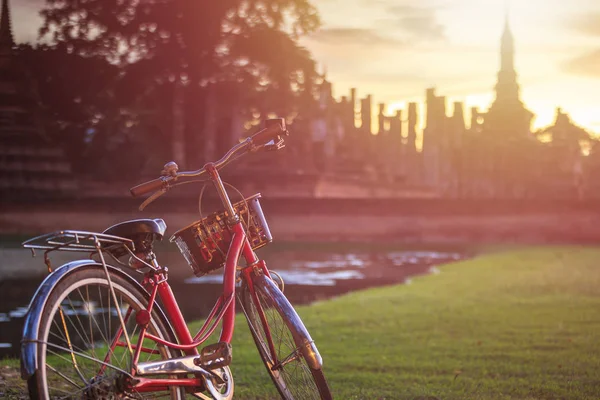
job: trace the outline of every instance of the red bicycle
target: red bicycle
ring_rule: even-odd
[[[332,399],[322,368],[322,359],[314,342],[297,314],[272,277],[264,261],[257,257],[255,250],[271,242],[272,238],[256,194],[232,205],[218,171],[234,159],[248,152],[281,149],[287,130],[283,119],[267,120],[267,127],[232,148],[217,162],[207,164],[198,171],[180,172],[174,162],[166,164],[161,177],[132,188],[131,192],[135,197],[155,192],[142,204],[142,208],[174,186],[197,181],[204,175],[213,182],[225,211],[212,214],[175,233],[171,238],[177,245],[196,275],[200,276],[223,267],[223,291],[199,332],[192,337],[168,283],[168,269],[159,264],[153,250],[153,241],[162,239],[167,226],[162,219],[143,219],[119,223],[100,233],[77,231],[58,231],[23,242],[26,248],[45,250],[45,260],[50,272],[32,299],[25,323],[21,360],[23,377],[27,380],[31,398],[72,398],[95,399],[166,397],[181,399],[189,395],[202,399],[232,399],[234,391],[234,382],[229,365],[232,358],[231,341],[234,330],[235,302],[236,293],[259,353],[281,397],[285,399]],[[53,270],[48,254],[55,250],[91,252],[89,259],[74,261]],[[221,321],[222,328],[218,342],[205,345]],[[120,267],[127,267],[143,274],[140,284]],[[120,264],[116,268],[106,262],[108,256]],[[239,266],[242,257],[246,265]]]

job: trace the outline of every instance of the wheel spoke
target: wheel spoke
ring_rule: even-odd
[[[313,371],[308,367],[301,348],[296,343],[283,315],[278,307],[291,307],[285,298],[275,301],[273,296],[283,296],[280,291],[271,292],[255,284],[256,296],[251,295],[249,287],[245,287],[242,297],[251,332],[256,342],[260,354],[270,375],[283,398],[287,400],[293,400],[330,399],[329,389],[321,371]],[[277,354],[271,354],[268,335],[270,330],[270,339]],[[263,325],[260,315],[261,309],[264,314],[265,320],[268,325],[268,330]],[[294,327],[298,321],[288,321]],[[255,304],[252,299],[256,298],[260,304]],[[323,390],[324,395],[322,398],[319,390]],[[292,318],[297,318],[294,313],[292,309]],[[319,376],[319,384],[315,381]],[[276,304],[283,304],[283,306],[276,306]]]
[[[142,398],[146,399],[163,398],[182,399],[183,393],[181,389],[177,388],[149,393],[125,393],[119,390],[118,380],[131,376],[131,353],[121,346],[112,347],[118,339],[117,334],[121,331],[135,341],[141,330],[134,317],[136,311],[147,308],[147,297],[134,286],[118,276],[112,278],[116,296],[112,298],[104,270],[86,279],[85,273],[79,278],[63,279],[52,292],[46,306],[40,327],[40,350],[42,350],[39,361],[43,367],[39,369],[34,378],[41,397],[60,398]],[[156,336],[173,340],[173,334],[165,329],[166,323],[151,319],[147,331]],[[159,352],[143,357],[150,361],[152,357],[157,360],[171,357],[171,350],[154,342],[145,346]],[[124,328],[115,315],[120,312],[124,318]],[[62,314],[63,322],[59,310],[64,310]],[[140,340],[139,345],[144,345]]]
[[[77,388],[81,388],[81,386],[79,385],[71,379],[61,372],[57,370],[53,367],[47,363],[46,362],[46,367],[50,369],[53,372],[60,376],[72,385],[76,387]]]

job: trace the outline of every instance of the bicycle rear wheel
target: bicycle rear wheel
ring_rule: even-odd
[[[304,326],[300,318],[284,295],[272,281],[266,282],[269,278],[262,276],[254,280],[255,297],[251,292],[247,284],[243,286],[241,299],[250,330],[260,355],[274,383],[282,398],[286,400],[330,400],[332,397],[322,369],[311,368],[290,330],[290,327]],[[274,352],[270,350],[269,335],[272,340]],[[302,339],[306,342],[312,342],[309,336]],[[263,322],[262,313],[267,326]]]
[[[136,345],[140,327],[136,321],[136,312],[147,308],[148,294],[142,291],[139,286],[119,275],[111,273],[111,279],[118,304],[114,302],[104,270],[96,266],[75,271],[66,276],[54,287],[47,300],[39,326],[38,368],[28,381],[30,397],[38,399],[69,398],[101,399],[108,398],[149,398],[164,397],[174,399],[184,399],[184,392],[177,388],[155,393],[136,393],[124,389],[132,367],[132,356],[128,349],[118,315],[119,310],[125,322],[125,330],[132,344]],[[154,361],[178,356],[175,351],[148,340],[143,343],[145,351],[140,354],[140,361]],[[172,329],[155,308],[148,326],[148,332],[167,340],[174,341]],[[114,346],[116,338],[119,345]]]

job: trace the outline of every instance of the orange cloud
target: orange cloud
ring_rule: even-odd
[[[435,40],[445,38],[445,27],[437,21],[436,11],[433,7],[429,7],[408,5],[390,5],[385,9],[390,17],[389,23],[395,28],[409,35],[411,38],[419,40]]]
[[[597,48],[596,50],[583,54],[566,62],[563,67],[565,71],[572,74],[596,78],[600,78],[600,48]],[[600,11],[593,13],[588,13],[574,17],[568,23],[572,30],[582,35],[594,37],[600,37]]]
[[[569,26],[575,31],[581,34],[587,35],[589,36],[600,37],[600,11],[595,13],[588,13],[572,18],[569,22]]]
[[[600,78],[600,48],[596,50],[586,54],[580,56],[569,61],[565,65],[565,69],[568,73],[596,78]]]
[[[311,40],[327,44],[336,45],[359,45],[378,46],[383,45],[396,46],[403,45],[403,42],[394,38],[381,35],[376,29],[342,27],[337,28],[326,28],[320,30],[311,36]]]

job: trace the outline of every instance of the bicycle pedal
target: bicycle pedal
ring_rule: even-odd
[[[195,364],[209,370],[224,367],[230,365],[232,358],[232,348],[230,344],[226,342],[220,342],[206,346],[201,351],[200,357],[195,360]]]

